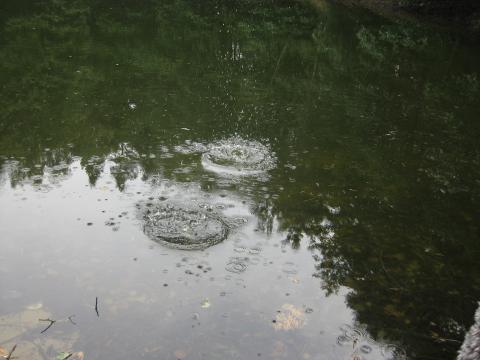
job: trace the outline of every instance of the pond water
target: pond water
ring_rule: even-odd
[[[296,1],[144,1],[48,0],[31,5],[28,1],[2,1],[0,13],[0,353],[15,348],[17,359],[54,359],[62,352],[84,359],[453,359],[471,322],[480,294],[480,48],[473,38],[408,21],[394,21],[320,1],[314,5]]]

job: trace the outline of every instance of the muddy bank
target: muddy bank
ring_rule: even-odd
[[[475,0],[377,0],[331,0],[332,2],[355,7],[362,7],[381,14],[391,16],[413,17],[425,20],[432,21],[445,26],[449,26],[478,33],[480,30],[480,2]]]

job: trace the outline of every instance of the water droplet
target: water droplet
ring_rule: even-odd
[[[368,345],[364,344],[360,346],[360,351],[365,354],[369,354],[372,350],[372,347]]]
[[[131,110],[135,110],[137,108],[137,104],[129,100],[128,103],[128,105]]]

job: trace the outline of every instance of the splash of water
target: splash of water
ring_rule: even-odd
[[[269,147],[257,141],[246,140],[236,136],[225,140],[221,140],[213,143],[208,146],[208,150],[202,155],[202,164],[205,169],[218,173],[228,174],[238,176],[249,176],[265,172],[274,168],[276,164],[276,159]]]
[[[216,244],[226,239],[228,232],[228,227],[220,217],[213,213],[207,212],[197,208],[190,208],[185,206],[169,204],[159,203],[147,209],[143,217],[144,223],[144,233],[150,238],[155,241],[171,247],[187,250],[203,249]]]

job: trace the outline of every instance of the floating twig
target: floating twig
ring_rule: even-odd
[[[17,346],[17,344],[15,344],[9,353],[6,358],[6,360],[11,360],[12,358],[13,360],[12,355],[15,350]]]
[[[98,317],[99,317],[98,304],[98,297],[96,297],[95,304],[95,309],[97,316]]]
[[[48,319],[39,319],[39,321],[42,321],[49,322],[49,324],[46,328],[41,331],[41,333],[43,333],[47,331],[51,326],[53,326],[54,323],[56,323],[56,320]]]
[[[76,316],[74,315],[72,315],[67,318],[73,325],[77,325],[76,322],[74,322],[72,318]]]

